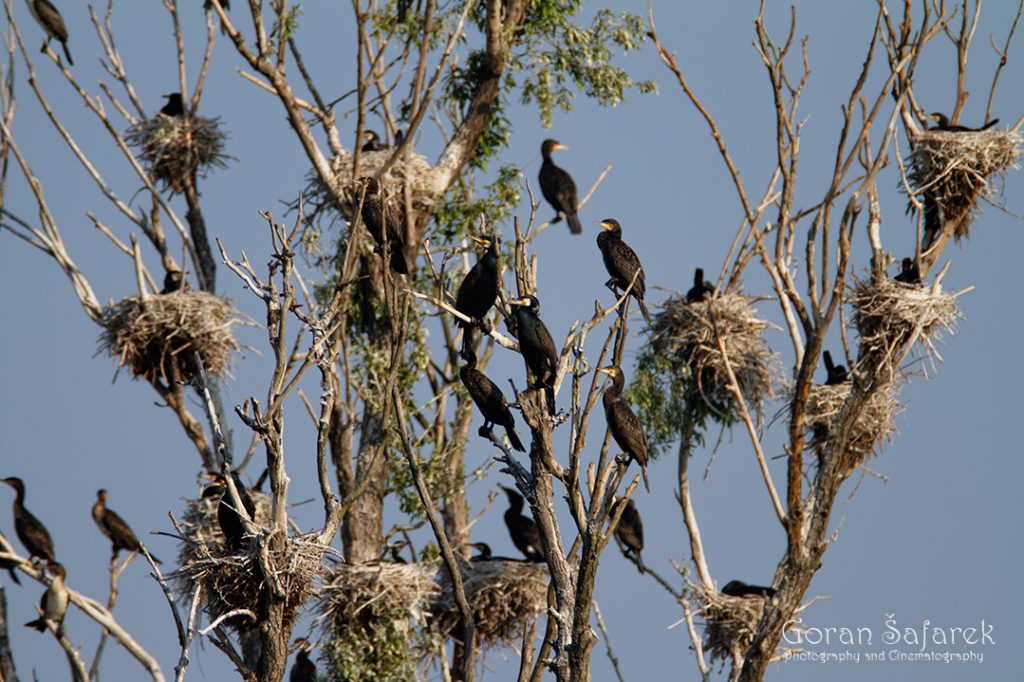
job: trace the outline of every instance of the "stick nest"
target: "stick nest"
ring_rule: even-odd
[[[436,578],[436,566],[432,564],[408,564],[381,562],[373,565],[351,564],[340,564],[333,568],[322,589],[321,598],[316,610],[330,633],[341,632],[353,624],[372,619],[414,619],[422,621],[427,604],[440,593]]]
[[[742,660],[753,639],[764,608],[765,598],[757,596],[741,597],[734,597],[715,592],[704,592],[703,597],[703,605],[702,610],[706,621],[703,648],[709,655],[712,664],[716,661]]]
[[[100,349],[118,360],[118,367],[127,366],[134,378],[142,377],[149,381],[189,380],[198,374],[192,351],[198,351],[208,374],[223,375],[227,370],[233,353],[241,349],[232,332],[232,325],[240,321],[228,300],[205,292],[179,291],[170,294],[154,295],[143,301],[138,297],[130,297],[106,307],[99,318],[99,323],[103,328],[99,341]]]
[[[1021,136],[1018,132],[993,130],[972,132],[954,132],[930,130],[924,131],[915,139],[913,150],[907,162],[909,167],[908,180],[915,193],[930,195],[945,212],[947,221],[956,220],[955,238],[968,237],[978,198],[990,198],[995,192],[991,180],[1009,170],[1018,168],[1016,161],[1020,152]]]
[[[285,596],[286,622],[292,623],[303,602],[316,590],[315,579],[321,574],[323,557],[328,549],[315,540],[317,533],[287,537],[284,552],[269,551],[267,556],[268,576],[261,565],[258,546],[254,542],[249,549],[232,550],[226,544],[217,519],[218,498],[186,500],[186,508],[179,526],[186,540],[179,551],[180,568],[173,574],[182,604],[187,606],[197,585],[201,586],[204,609],[211,621],[236,609],[247,609],[257,615],[260,591],[269,588]],[[270,516],[270,497],[259,491],[250,490],[249,494],[256,506],[256,524],[267,527]],[[235,617],[226,622],[241,627],[251,626],[252,621],[245,617]]]
[[[496,559],[461,563],[460,569],[467,599],[473,611],[477,637],[484,646],[492,646],[502,643],[510,644],[521,636],[522,628],[539,613],[546,609],[549,577],[546,565],[519,561]],[[461,638],[461,618],[455,599],[447,569],[442,566],[437,573],[442,595],[430,607],[440,632]]]
[[[963,316],[956,302],[957,295],[910,284],[906,284],[885,278],[877,282],[857,281],[849,300],[854,312],[854,324],[859,333],[863,359],[859,363],[862,367],[866,359],[876,367],[880,366],[891,380],[895,379],[899,362],[906,352],[905,346],[916,334],[925,355],[932,359],[942,359],[935,347],[943,332],[954,333],[956,324]]]
[[[840,468],[849,472],[864,459],[877,453],[879,448],[892,440],[896,432],[895,416],[903,409],[897,398],[898,383],[889,382],[874,391],[863,406],[854,424],[847,450],[842,455],[845,463]],[[833,433],[837,419],[853,388],[852,381],[831,385],[814,385],[810,389],[805,410],[805,426],[813,442],[822,448]]]
[[[769,323],[758,317],[750,298],[738,293],[724,293],[700,302],[689,303],[683,295],[670,297],[655,316],[651,339],[654,352],[668,356],[674,371],[693,384],[711,405],[731,404],[733,399],[724,360],[717,343],[716,328],[722,340],[730,363],[744,398],[760,411],[766,398],[773,396],[773,380],[777,373],[775,355],[762,336]]]
[[[152,177],[175,193],[181,193],[194,174],[204,175],[213,167],[224,168],[231,157],[223,152],[228,134],[222,130],[220,119],[197,116],[187,117],[175,117],[159,114],[133,124],[124,135],[129,145],[139,150],[139,156]]]

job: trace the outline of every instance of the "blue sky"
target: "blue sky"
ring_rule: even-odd
[[[891,613],[901,627],[993,625],[995,644],[979,647],[984,663],[785,663],[771,666],[769,680],[860,680],[868,675],[901,680],[1010,679],[1019,668],[1016,567],[1020,563],[1018,485],[1022,473],[1016,421],[1024,410],[1015,355],[1019,343],[1021,270],[1011,265],[1024,244],[1019,218],[985,205],[970,242],[948,248],[947,289],[975,288],[959,300],[966,319],[940,349],[945,360],[931,380],[915,377],[905,386],[897,439],[870,465],[889,480],[866,478],[850,501],[837,504],[832,519],[838,535],[806,597],[824,596],[803,615],[813,627],[870,627],[879,638]],[[140,534],[172,528],[168,519],[196,489],[197,454],[149,387],[115,374],[110,360],[96,354],[98,330],[85,316],[57,266],[10,235],[0,233],[0,311],[0,375],[5,407],[0,413],[0,473],[26,479],[29,507],[49,526],[72,587],[103,601],[106,597],[108,545],[88,515],[97,487],[110,490],[110,503]],[[659,95],[635,95],[613,110],[578,98],[574,112],[557,114],[549,132],[530,107],[513,108],[514,142],[501,161],[518,164],[535,183],[541,139],[551,136],[572,147],[557,160],[588,188],[607,162],[616,166],[582,213],[585,235],[573,238],[561,225],[545,232],[535,247],[541,258],[539,289],[546,324],[561,338],[573,320],[590,314],[595,296],[609,303],[592,221],[615,216],[645,265],[651,302],[687,287],[694,266],[717,272],[742,214],[727,174],[704,125],[650,48],[619,61],[637,78],[657,79]],[[269,244],[260,211],[282,212],[302,187],[307,164],[277,101],[238,78],[239,58],[220,40],[200,114],[221,117],[231,134],[227,151],[238,160],[201,185],[209,229],[235,255],[244,250],[256,264],[265,262]],[[717,120],[750,193],[761,193],[774,160],[774,122],[767,77],[752,44],[756,3],[671,2],[654,2],[658,31]],[[92,211],[124,238],[128,231],[71,156],[33,98],[21,63],[16,66],[16,138],[38,173],[72,255],[103,302],[134,292],[131,264],[92,227],[85,212]],[[707,479],[694,482],[694,497],[712,573],[720,585],[731,579],[768,582],[785,546],[744,432],[725,433]],[[804,123],[798,203],[817,201],[830,174],[842,102],[861,66],[874,20],[873,3],[798,2],[797,31],[807,35],[812,74],[801,107]],[[695,672],[685,628],[668,629],[682,614],[662,588],[642,577],[611,548],[602,564],[597,595],[627,679],[690,679]],[[121,4],[113,17],[126,65],[143,102],[154,112],[178,82],[170,21],[156,2]],[[20,2],[14,12],[51,103],[124,198],[138,186],[73,92],[36,52],[40,31]],[[325,93],[351,88],[351,10],[307,3],[299,41]],[[671,457],[651,463],[652,494],[637,496],[646,531],[645,562],[665,574],[689,556],[686,535],[672,493],[676,462]],[[178,656],[171,617],[156,585],[136,563],[123,576],[117,617],[171,672]],[[32,583],[10,587],[4,575],[13,648],[22,679],[66,676],[66,663],[53,639],[25,628],[42,588]],[[986,4],[969,65],[966,123],[980,123],[996,58],[987,37],[1001,43],[1014,14],[1009,2]],[[297,399],[288,406],[287,454],[294,501],[316,495],[312,430]],[[926,110],[951,111],[955,89],[953,52],[941,39],[927,48],[914,88]],[[105,75],[97,63],[99,49],[84,6],[63,2],[77,77],[94,91]],[[884,245],[897,257],[913,248],[913,232],[892,168],[881,179]],[[271,371],[267,355],[245,354],[226,389],[229,405],[263,393]],[[1024,109],[1020,45],[1013,48],[992,113],[1011,125]],[[475,528],[474,539],[490,541],[497,554],[515,554],[502,524],[500,500]],[[222,654],[207,645],[194,653],[190,679],[224,679],[230,668]],[[254,298],[222,268],[218,290],[255,319],[263,318]],[[36,211],[24,181],[12,172],[6,198],[8,209],[31,221]],[[90,659],[100,632],[75,611],[68,616],[68,633]],[[138,667],[112,645],[104,654],[107,679],[137,679]],[[489,372],[499,383],[522,372],[520,359],[498,351]],[[485,658],[493,679],[509,679],[512,653],[495,651]],[[494,469],[468,493],[475,510],[503,478]],[[182,8],[189,41],[200,40],[201,2]],[[1004,187],[1007,208],[1020,214],[1020,174],[1010,174]],[[768,7],[769,29],[782,32],[788,21],[787,3]],[[293,511],[303,530],[320,523],[319,504]],[[171,540],[148,536],[148,545],[166,561],[177,553]],[[476,438],[467,451],[467,462],[483,462],[494,453]],[[595,680],[612,676],[600,642],[594,652]],[[262,330],[242,328],[242,343],[265,349]],[[766,292],[766,281],[751,268],[744,283],[751,293]],[[865,267],[865,233],[856,233],[856,271]],[[782,451],[778,430],[765,439],[769,457]],[[612,7],[644,13],[646,2],[620,2]],[[201,45],[189,42],[190,70],[198,64]],[[701,451],[691,469],[702,473],[711,453]],[[0,510],[0,529],[13,538],[9,514]],[[631,362],[643,339],[635,334],[626,352]],[[425,132],[420,149],[436,150],[437,139]],[[784,352],[789,342],[777,332],[768,339]],[[777,322],[777,308],[765,301],[760,311]],[[879,61],[867,91],[883,77]],[[865,650],[817,646],[818,651]],[[597,418],[589,442],[599,441]],[[785,464],[772,462],[778,480]],[[237,437],[245,427],[232,419]]]

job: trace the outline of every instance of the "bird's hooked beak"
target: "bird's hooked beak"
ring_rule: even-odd
[[[558,151],[568,150],[571,148],[570,147],[560,143],[556,143],[553,148],[553,150]]]
[[[605,230],[611,230],[612,226],[610,222],[606,220],[601,220],[603,221],[598,221],[594,222],[594,225],[599,227]]]
[[[487,246],[490,244],[490,240],[484,237],[479,237],[475,235],[470,235],[470,237],[473,241],[482,246]]]
[[[509,305],[520,306],[528,306],[532,303],[528,297],[521,297],[523,298],[516,299],[509,301]]]

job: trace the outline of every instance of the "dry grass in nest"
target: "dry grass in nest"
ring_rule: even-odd
[[[741,660],[752,641],[765,604],[765,598],[757,596],[743,597],[734,597],[715,592],[704,592],[702,611],[706,621],[705,628],[704,650],[710,655],[711,662],[719,661]]]
[[[895,417],[902,408],[897,399],[897,383],[890,382],[875,390],[862,408],[854,424],[847,448],[843,455],[846,462],[840,469],[850,471],[865,458],[877,453],[879,447],[891,441],[896,432]],[[852,381],[833,385],[814,385],[810,389],[805,410],[805,426],[813,441],[823,445],[832,432],[837,418],[852,390]]]
[[[100,337],[100,349],[118,360],[118,366],[127,366],[134,378],[142,377],[150,381],[175,379],[188,380],[197,374],[193,351],[199,352],[207,372],[219,376],[226,372],[233,353],[241,349],[230,328],[240,320],[227,300],[205,292],[180,291],[169,294],[154,295],[143,301],[137,297],[126,298],[105,308],[98,322],[104,329]]]
[[[957,239],[968,236],[978,198],[990,198],[995,192],[992,183],[993,178],[1011,169],[1016,169],[1021,137],[1018,132],[993,130],[972,132],[952,132],[931,130],[922,132],[914,141],[914,148],[908,161],[909,169],[908,180],[917,195],[929,194],[945,210],[946,220],[959,220],[955,234]]]
[[[546,608],[549,577],[546,565],[518,561],[498,559],[460,563],[460,567],[467,600],[473,610],[476,632],[480,642],[486,646],[512,642],[520,638],[523,626]],[[440,598],[431,605],[432,614],[439,631],[460,637],[461,619],[447,570],[441,566],[438,577],[442,592]]]
[[[725,365],[717,340],[716,329],[723,342],[730,363],[744,398],[760,411],[766,398],[773,396],[773,379],[776,375],[774,354],[762,336],[769,323],[758,317],[750,298],[738,293],[724,293],[701,302],[687,303],[685,296],[673,296],[664,303],[661,311],[656,314],[652,328],[652,344],[656,352],[667,355],[676,371],[687,374],[706,400],[713,404],[729,404],[733,398]]]
[[[227,135],[221,128],[220,119],[197,116],[171,117],[160,113],[153,117],[142,120],[130,127],[125,135],[128,144],[139,150],[139,156],[152,176],[167,188],[176,193],[181,193],[194,173],[204,173],[213,167],[225,167],[230,157],[223,152]]]
[[[866,359],[872,366],[869,370],[881,369],[894,381],[904,347],[915,333],[928,358],[942,359],[934,345],[944,331],[953,334],[957,321],[963,317],[956,303],[957,294],[933,292],[928,288],[894,281],[887,278],[877,282],[857,281],[849,300],[854,312],[854,323],[859,333],[862,352],[861,366]]]
[[[188,500],[180,525],[186,539],[179,552],[180,567],[173,575],[178,584],[178,593],[183,603],[189,603],[196,586],[201,584],[204,608],[211,621],[233,610],[245,608],[257,614],[259,594],[270,581],[272,589],[278,589],[286,596],[286,621],[292,621],[303,603],[315,589],[315,579],[321,573],[323,557],[327,549],[315,540],[317,533],[287,537],[284,552],[268,552],[269,576],[264,574],[256,548],[233,550],[227,547],[217,519],[218,498],[202,499]],[[270,498],[266,493],[250,490],[249,494],[256,506],[256,524],[266,526],[270,517]],[[239,618],[235,623],[247,626],[251,621]]]
[[[387,562],[380,562],[375,564],[339,564],[332,568],[322,587],[320,601],[316,609],[328,634],[342,631],[353,624],[370,619],[411,619],[422,620],[426,605],[439,594],[435,576],[437,567],[433,564],[406,564]]]

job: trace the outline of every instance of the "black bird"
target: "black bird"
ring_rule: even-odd
[[[375,178],[365,177],[360,180],[365,188],[365,195],[362,206],[361,217],[368,230],[378,246],[377,253],[383,253],[385,238],[385,227],[390,255],[390,266],[393,271],[403,274],[409,273],[409,266],[406,260],[403,234],[404,230],[403,212],[383,196],[380,183]]]
[[[362,152],[370,152],[387,151],[394,148],[392,146],[382,142],[379,136],[375,131],[367,129],[363,133],[363,137],[364,143],[361,149]]]
[[[26,0],[32,16],[43,29],[47,36],[41,51],[45,52],[50,40],[54,38],[61,42],[63,49],[69,65],[73,65],[73,60],[70,54],[67,43],[69,36],[68,31],[58,10],[49,0]]]
[[[646,322],[651,325],[652,321],[644,301],[646,287],[643,268],[637,255],[622,239],[622,229],[617,220],[610,218],[594,223],[603,229],[597,238],[597,244],[601,252],[605,266],[611,278],[606,283],[606,287],[623,291],[632,283],[631,295],[636,299]]]
[[[915,285],[921,285],[921,279],[919,267],[913,258],[906,257],[902,260],[901,267],[901,271],[894,279],[899,282]]]
[[[714,292],[714,285],[704,280],[704,273],[703,269],[698,267],[695,270],[693,287],[686,293],[686,299],[688,303],[694,303],[703,301]]]
[[[289,676],[289,682],[316,682],[317,678],[317,670],[315,665],[309,657],[308,651],[304,648],[299,650]]]
[[[13,582],[18,585],[21,585],[15,569],[20,563],[12,559],[0,559],[0,569],[6,569],[8,572]]]
[[[823,352],[823,358],[827,374],[825,385],[836,385],[844,383],[848,380],[848,372],[844,365],[835,365],[830,352],[827,350]]]
[[[15,530],[17,535],[29,554],[30,558],[35,557],[52,564],[56,559],[53,541],[45,526],[24,506],[25,494],[24,482],[18,477],[9,477],[1,480],[13,488],[16,492],[16,497],[13,504],[13,511]]]
[[[182,271],[175,269],[171,269],[166,272],[164,279],[163,288],[160,293],[163,294],[168,294],[182,289],[184,281]]]
[[[478,554],[471,557],[470,561],[486,561],[492,559],[492,551],[488,543],[478,542],[469,545],[478,551]]]
[[[535,378],[535,388],[542,387],[546,392],[549,412],[554,413],[555,406],[554,393],[554,382],[558,365],[558,354],[551,334],[539,316],[540,305],[538,299],[531,294],[520,299],[509,302],[515,307],[516,332],[521,353],[529,370]]]
[[[544,197],[556,211],[555,222],[561,219],[561,215],[564,214],[572,234],[582,234],[582,228],[577,215],[578,202],[576,185],[569,173],[554,164],[551,157],[552,151],[565,150],[569,148],[552,139],[547,139],[542,144],[541,150],[543,161],[539,173],[539,183]]]
[[[535,521],[522,513],[524,506],[524,500],[518,492],[504,486],[500,486],[508,496],[510,505],[504,514],[504,519],[512,540],[517,549],[523,553],[527,561],[540,563],[544,561],[539,529]]]
[[[625,548],[624,553],[627,557],[631,552],[640,573],[644,574],[645,570],[641,555],[644,546],[643,531],[643,526],[640,516],[632,499],[627,499],[618,524],[615,531],[615,536]],[[623,502],[620,498],[613,507],[612,514]]]
[[[32,627],[43,633],[51,623],[56,626],[58,637],[63,635],[63,621],[69,602],[69,594],[64,584],[66,573],[64,568],[60,563],[52,562],[47,566],[53,574],[50,585],[41,598],[39,608],[42,612],[38,619],[25,623],[25,627]]]
[[[503,426],[514,449],[525,453],[525,449],[515,430],[515,422],[509,405],[499,387],[490,379],[475,367],[477,360],[476,355],[471,345],[463,347],[462,355],[467,363],[459,369],[459,376],[484,418],[484,424],[481,430],[491,430],[493,423]]]
[[[456,309],[482,326],[485,317],[497,298],[499,288],[498,251],[500,240],[497,235],[478,237],[471,234],[471,239],[481,245],[485,249],[477,262],[470,270],[461,283],[457,292],[455,305]],[[459,325],[465,328],[472,325],[459,319]]]
[[[183,117],[185,112],[182,94],[179,92],[175,92],[163,96],[168,102],[160,109],[160,113],[169,117]]]
[[[608,425],[615,441],[623,451],[640,465],[646,490],[650,492],[647,470],[648,456],[647,439],[642,425],[628,404],[622,399],[621,394],[624,387],[624,376],[620,367],[612,365],[598,370],[612,378],[612,385],[605,389],[603,396],[603,404]]]
[[[222,8],[226,11],[230,11],[230,0],[220,0],[220,4]],[[213,10],[213,5],[212,0],[205,0],[204,5],[204,9]]]
[[[738,580],[732,580],[721,589],[721,593],[729,596],[740,597],[758,596],[763,597],[769,597],[774,596],[776,590],[770,587],[750,585]]]
[[[246,532],[244,521],[238,511],[233,507],[223,474],[213,477],[216,483],[204,490],[202,497],[211,497],[215,495],[219,486],[222,493],[217,513],[219,525],[229,548],[235,550],[240,549],[243,545]],[[250,520],[255,520],[255,505],[237,473],[233,472],[231,474],[246,514]]]
[[[999,122],[998,118],[988,122],[980,128],[973,128],[956,124],[952,124],[946,116],[940,112],[933,112],[927,117],[937,124],[930,129],[933,130],[951,132],[975,132],[987,130]]]
[[[99,489],[97,493],[97,499],[92,508],[91,513],[93,519],[101,531],[112,543],[112,556],[115,560],[120,550],[125,550],[138,553],[142,553],[142,546],[137,537],[125,521],[115,512],[106,507],[107,493],[106,489]],[[162,563],[154,555],[153,559],[158,563]]]

